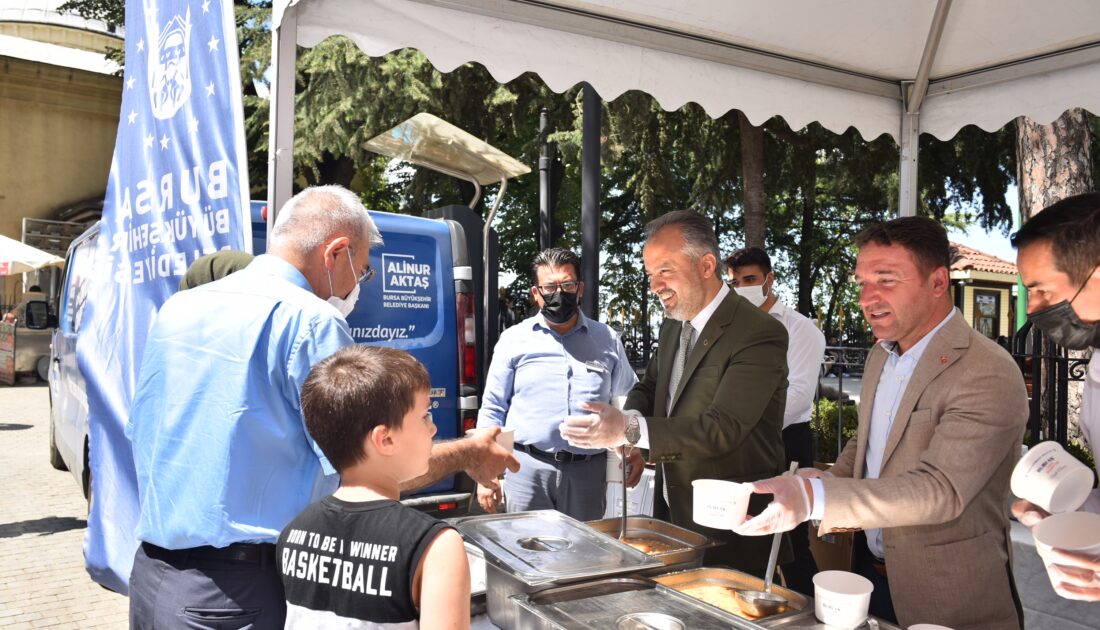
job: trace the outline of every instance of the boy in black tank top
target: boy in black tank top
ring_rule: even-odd
[[[425,368],[408,353],[393,349],[358,345],[345,348],[315,366],[301,389],[301,404],[307,430],[341,476],[341,486],[334,494],[308,507],[283,530],[278,542],[278,558],[287,601],[286,628],[469,628],[470,583],[467,559],[461,535],[441,521],[399,503],[402,484],[427,473],[435,426],[430,415],[429,378]]]

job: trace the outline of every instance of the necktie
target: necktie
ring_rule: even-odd
[[[670,381],[670,394],[668,406],[668,412],[670,412],[673,401],[677,393],[678,389],[691,349],[691,341],[694,330],[689,321],[683,321],[682,328],[677,353],[674,359]]]

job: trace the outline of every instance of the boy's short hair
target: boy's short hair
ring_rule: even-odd
[[[416,394],[431,389],[430,378],[424,366],[407,352],[395,349],[357,344],[344,348],[318,363],[312,368],[301,390],[301,407],[309,433],[333,466],[339,471],[352,467],[366,457],[362,442],[374,428],[381,425],[393,429],[401,426],[403,418],[414,407]]]
[[[871,243],[887,247],[897,245],[909,251],[922,273],[929,274],[941,266],[950,269],[950,246],[946,230],[940,223],[925,217],[909,216],[870,225],[860,232],[855,238],[856,244],[860,249]]]
[[[1066,274],[1074,284],[1083,285],[1100,262],[1100,193],[1087,193],[1066,198],[1047,207],[1033,216],[1011,238],[1012,247],[1020,249],[1033,243],[1045,242],[1050,244],[1055,264],[1058,270]]]
[[[753,246],[737,250],[725,259],[724,263],[728,269],[735,270],[744,266],[755,265],[761,268],[765,273],[769,273],[773,271],[769,256],[762,248]]]

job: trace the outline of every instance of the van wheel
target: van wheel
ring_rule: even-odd
[[[57,470],[64,471],[68,470],[67,466],[62,457],[57,447],[56,443],[54,423],[51,417],[49,424],[49,460],[52,467]]]

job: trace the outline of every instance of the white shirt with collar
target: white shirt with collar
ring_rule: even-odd
[[[701,332],[722,302],[730,292],[728,286],[723,282],[716,296],[693,318],[689,320],[693,330],[691,344],[693,348],[698,339]],[[640,438],[635,447],[645,449],[649,448],[648,429],[646,418],[636,411],[630,410],[631,415],[635,415],[639,418]],[[671,380],[669,386],[669,399],[671,399],[674,393],[671,388]]]
[[[1079,419],[1079,425],[1085,439],[1092,451],[1098,469],[1100,469],[1100,348],[1094,347],[1086,374]],[[1093,489],[1081,510],[1100,514],[1100,490]]]
[[[789,343],[786,357],[789,372],[786,405],[783,422],[784,429],[794,424],[810,421],[814,398],[818,385],[826,344],[825,336],[810,319],[777,300],[768,312],[786,328],[789,336]]]
[[[888,355],[876,387],[866,449],[864,479],[876,479],[880,476],[885,449],[897,411],[910,379],[931,340],[957,312],[953,307],[942,321],[906,352],[898,355],[896,342],[880,342],[881,346],[888,351]],[[825,494],[821,479],[810,479],[813,496],[813,509],[809,519],[818,521],[825,512]],[[869,549],[879,559],[885,558],[881,529],[866,529],[865,533]]]

